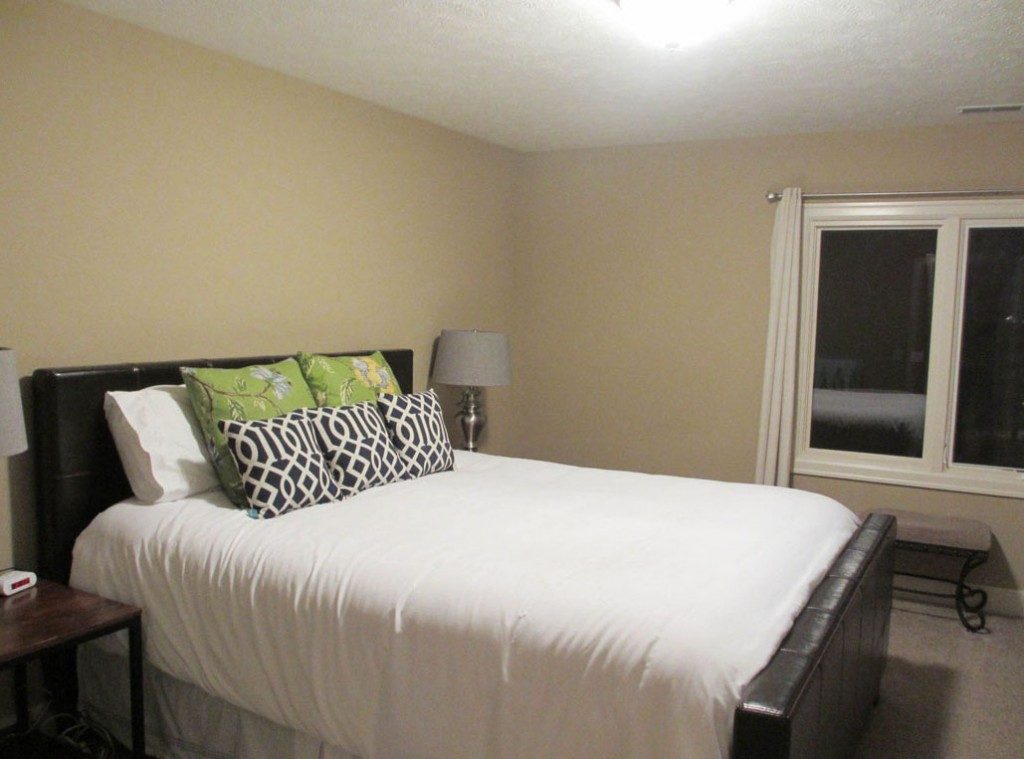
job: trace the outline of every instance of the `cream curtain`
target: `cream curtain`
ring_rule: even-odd
[[[791,483],[794,441],[798,320],[799,310],[802,193],[799,188],[786,188],[777,207],[770,253],[771,273],[770,311],[767,339],[761,416],[755,482],[762,484],[788,487]]]

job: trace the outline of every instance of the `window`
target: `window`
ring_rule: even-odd
[[[805,206],[796,473],[1009,496],[1024,496],[1024,200],[981,200],[965,202],[826,203]]]

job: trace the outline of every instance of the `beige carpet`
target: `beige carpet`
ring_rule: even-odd
[[[963,629],[954,613],[897,600],[892,618],[889,661],[882,684],[881,696],[856,755],[857,759],[1021,759],[1024,755],[1024,620],[989,616],[989,634],[972,634]]]

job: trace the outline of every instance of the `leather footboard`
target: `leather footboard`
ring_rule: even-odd
[[[735,713],[733,759],[790,759],[846,757],[852,753],[878,695],[888,649],[895,543],[895,520],[887,515],[871,514],[840,553],[770,662],[746,687]]]

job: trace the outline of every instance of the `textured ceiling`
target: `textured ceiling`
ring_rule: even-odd
[[[620,9],[608,0],[75,0],[76,4],[304,79],[498,144],[522,150],[651,143],[718,137],[872,128],[931,123],[1024,119],[1019,115],[957,116],[958,104],[1024,102],[1024,0],[732,0],[728,26],[706,40],[674,51],[647,44],[623,24]]]

